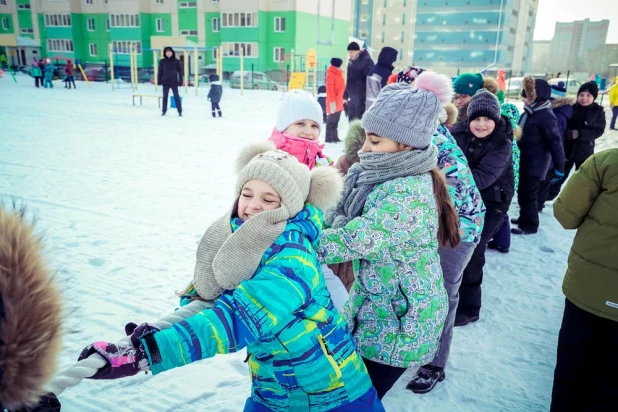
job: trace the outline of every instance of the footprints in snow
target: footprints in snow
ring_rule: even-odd
[[[90,258],[88,261],[91,266],[96,267],[100,267],[104,265],[105,264],[105,260],[101,258]]]
[[[555,251],[553,249],[546,246],[541,246],[540,245],[539,250],[546,253],[554,253]]]

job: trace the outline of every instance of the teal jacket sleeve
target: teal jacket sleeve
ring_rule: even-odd
[[[142,340],[150,362],[151,370],[154,374],[216,355],[235,352],[260,339],[275,334],[296,318],[293,313],[310,300],[311,282],[319,276],[316,259],[307,240],[291,248],[283,248],[267,260],[251,279],[243,282],[233,291],[228,291],[217,300],[214,308],[205,310],[185,320],[173,325],[172,328],[155,333],[152,337]]]

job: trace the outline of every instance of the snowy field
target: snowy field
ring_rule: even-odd
[[[58,81],[54,90],[35,89],[29,77],[21,76],[17,85],[7,75],[0,82],[0,198],[21,198],[38,217],[38,229],[44,233],[48,256],[61,282],[67,309],[61,367],[74,363],[83,347],[96,340],[117,341],[123,334],[125,323],[153,321],[177,307],[175,292],[185,287],[192,277],[197,243],[210,223],[228,209],[233,200],[233,166],[237,150],[248,142],[270,136],[282,92],[246,91],[242,98],[238,90],[225,89],[221,105],[224,118],[212,119],[206,88],[184,94],[182,118],[172,109],[162,118],[155,99],[144,99],[144,106],[132,106],[130,89],[112,91],[107,84],[79,85],[77,90],[65,90]],[[463,328],[456,327],[446,381],[429,394],[417,396],[404,387],[415,371],[410,370],[384,399],[387,411],[543,411],[549,408],[557,339],[564,302],[561,285],[574,232],[564,231],[554,219],[550,207],[541,216],[541,230],[536,236],[514,238],[510,255],[488,252],[481,321]],[[118,381],[85,381],[60,395],[63,411],[241,411],[251,388],[244,353],[209,359],[153,377],[149,374]],[[617,134],[602,137],[600,147],[618,147]],[[333,157],[341,155],[342,144],[328,144],[327,153]],[[140,92],[153,94],[153,86],[140,85]],[[343,119],[340,130],[344,135],[348,123]]]

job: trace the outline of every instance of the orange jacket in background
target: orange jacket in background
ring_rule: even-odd
[[[326,109],[328,115],[343,111],[343,98],[345,90],[345,82],[343,76],[342,70],[332,65],[327,69],[326,78]]]

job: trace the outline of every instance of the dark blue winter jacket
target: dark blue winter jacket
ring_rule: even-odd
[[[556,117],[549,106],[547,109],[541,110],[528,115],[524,125],[522,131],[522,137],[519,142],[519,147],[521,151],[520,171],[520,175],[525,174],[543,179],[545,178],[552,163],[554,168],[563,172],[565,163],[565,156],[562,138]],[[522,120],[527,117],[522,116]]]
[[[565,133],[567,129],[568,120],[573,116],[573,98],[563,97],[564,98],[559,98],[552,101],[552,109],[558,123],[558,130],[560,135],[564,142],[565,137]]]
[[[208,96],[208,100],[214,103],[220,103],[222,96],[222,86],[218,75],[210,75],[209,79],[211,83],[211,87]]]
[[[364,102],[366,98],[366,85],[367,77],[374,64],[374,63],[369,54],[366,50],[362,50],[356,59],[349,62],[347,74],[347,82],[346,89],[351,101],[360,101]]]
[[[389,77],[392,73],[394,67],[393,65],[397,59],[398,52],[393,47],[383,47],[378,58],[378,62],[371,70],[367,78],[367,92],[366,96],[367,102],[367,109],[375,102],[382,88],[386,86]]]

